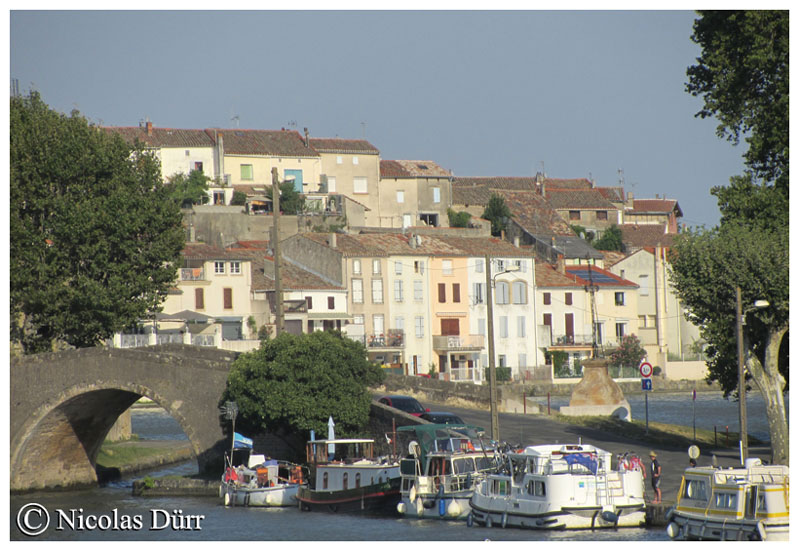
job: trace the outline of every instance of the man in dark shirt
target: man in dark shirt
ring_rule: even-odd
[[[652,503],[655,504],[661,503],[661,491],[660,486],[661,472],[661,468],[660,464],[656,458],[657,454],[651,450],[649,454],[651,461],[651,467],[652,485],[655,495],[655,497]]]

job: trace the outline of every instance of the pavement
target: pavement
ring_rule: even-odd
[[[684,449],[672,449],[633,440],[614,434],[557,421],[545,415],[537,414],[515,414],[499,412],[500,440],[515,445],[527,446],[533,444],[558,443],[566,444],[580,442],[593,445],[616,454],[626,452],[632,452],[642,458],[647,469],[646,499],[650,504],[654,497],[650,481],[650,461],[648,455],[651,449],[657,453],[657,458],[662,467],[661,487],[662,491],[662,506],[656,510],[664,510],[675,503],[683,473],[689,462],[688,451]],[[489,434],[491,426],[490,411],[427,401],[422,401],[424,406],[432,411],[452,412],[460,416],[467,423],[483,427]],[[736,466],[740,466],[738,448],[719,448],[712,450],[702,450],[698,465]],[[771,452],[768,447],[750,447],[750,457],[770,458]]]

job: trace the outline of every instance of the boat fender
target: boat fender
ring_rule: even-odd
[[[467,488],[471,488],[473,485],[473,478],[471,473],[467,475],[465,482],[465,484]]]
[[[462,508],[456,500],[452,500],[447,507],[447,514],[449,517],[456,518],[462,513]]]
[[[438,498],[438,512],[440,517],[444,516],[446,512],[446,503],[445,499],[441,498]]]
[[[250,493],[245,493],[244,499],[243,502],[244,506],[249,506],[250,500]]]
[[[672,539],[676,539],[680,534],[680,526],[674,522],[670,522],[667,526],[666,531],[668,536]]]
[[[419,501],[424,508],[426,509],[430,509],[434,507],[435,505],[435,500],[431,499],[430,499],[423,501],[420,498]]]
[[[763,521],[764,520],[759,520],[756,525],[756,530],[757,528],[758,535],[761,541],[766,541],[767,539],[767,535],[765,525]]]
[[[502,528],[506,528],[508,519],[508,515],[506,511],[502,514],[501,521],[501,526]]]
[[[443,484],[439,484],[439,486],[437,490],[437,498],[442,499],[444,495],[445,490]]]
[[[602,519],[610,523],[616,523],[619,517],[617,513],[611,510],[603,510],[601,514]]]
[[[416,485],[413,485],[409,493],[409,498],[410,502],[414,502],[416,499],[417,494]]]
[[[226,506],[230,506],[232,501],[230,492],[226,492],[225,494],[224,501],[224,505]]]
[[[472,527],[474,523],[474,517],[471,511],[466,518],[466,523],[467,527]]]
[[[401,502],[400,501],[397,505],[397,512],[402,515],[405,514],[406,510],[406,506],[405,503]]]
[[[422,499],[418,497],[416,503],[416,512],[418,516],[422,516],[423,515],[424,507]]]

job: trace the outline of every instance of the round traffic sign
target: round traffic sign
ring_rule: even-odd
[[[640,365],[640,373],[643,378],[650,378],[653,374],[653,368],[651,364],[647,362],[642,362]]]

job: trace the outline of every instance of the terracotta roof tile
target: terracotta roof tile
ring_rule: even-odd
[[[549,178],[545,177],[543,180],[546,190],[550,188],[565,189],[591,189],[594,187],[592,182],[586,178],[568,179],[563,179]]]
[[[550,287],[583,287],[583,284],[577,284],[574,279],[563,274],[557,270],[551,265],[547,263],[537,261],[535,268],[535,276],[536,286],[545,288]]]
[[[509,177],[493,176],[491,177],[454,177],[452,182],[454,192],[457,187],[483,187],[493,189],[516,190],[526,190],[533,191],[537,189],[536,177]]]
[[[674,234],[666,233],[667,224],[624,224],[620,226],[622,233],[622,242],[629,248],[637,249],[639,248],[659,246],[671,246],[673,242]]]
[[[588,267],[585,265],[581,266],[569,266],[565,267],[566,274],[568,278],[573,278],[575,282],[582,286],[592,284],[601,287],[632,287],[639,288],[638,284],[625,279],[604,269],[594,266],[591,267],[591,272],[597,276],[599,273],[600,278],[591,280],[582,278],[580,274],[585,272]]]
[[[466,238],[446,236],[420,236],[420,242],[413,247],[410,235],[392,233],[376,233],[372,234],[336,234],[336,250],[348,257],[385,257],[395,255],[439,256],[468,257],[491,255],[492,256],[527,256],[531,254],[497,238]],[[328,246],[330,235],[319,233],[304,233],[303,237]]]
[[[151,127],[151,131],[149,135],[146,127],[117,127],[108,126],[99,128],[110,134],[118,134],[127,142],[131,144],[138,140],[150,147],[214,147],[214,140],[203,130],[181,129]]]
[[[297,131],[289,130],[252,130],[230,129],[207,129],[205,133],[217,140],[222,134],[225,154],[260,155],[268,155],[294,157],[319,157],[319,153],[310,147],[306,147],[304,140]]]
[[[506,205],[512,213],[513,222],[532,235],[553,235],[574,236],[574,232],[564,220],[540,194],[529,192],[497,191],[504,199]]]
[[[379,154],[379,150],[366,140],[333,138],[310,138],[309,142],[312,148],[318,152],[327,153],[350,153],[373,154]]]
[[[676,210],[678,216],[683,216],[677,200],[671,199],[633,199],[633,208],[627,211],[628,213],[637,214],[652,213],[665,214],[669,214]]]
[[[551,189],[545,188],[545,196],[549,203],[556,209],[586,209],[617,210],[617,207],[605,198],[602,193],[595,189]]]
[[[245,260],[250,258],[248,255],[239,251],[232,251],[211,245],[199,242],[186,243],[182,252],[183,257],[187,259],[200,260]]]
[[[429,160],[382,160],[380,164],[381,178],[413,178],[436,177],[450,177],[451,173],[434,162]]]

